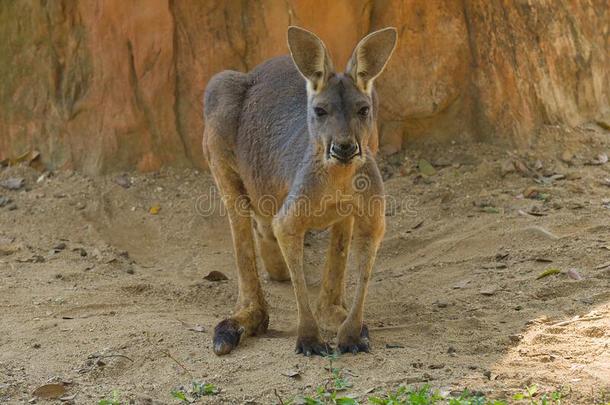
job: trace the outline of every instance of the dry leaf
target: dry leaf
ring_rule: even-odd
[[[37,388],[33,393],[34,396],[44,399],[56,399],[61,397],[66,393],[65,387],[61,384],[46,384]]]
[[[414,230],[419,228],[423,225],[424,221],[423,220],[417,223],[413,226],[410,228]]]
[[[0,247],[0,256],[8,256],[13,254],[17,252],[22,248],[19,244],[14,244],[10,243],[8,244],[1,244]]]
[[[281,372],[282,375],[292,378],[296,378],[295,379],[300,377],[300,372],[297,370],[289,370],[287,371]]]
[[[470,283],[470,280],[463,280],[453,285],[452,289],[461,289],[465,287],[466,287],[467,284]]]
[[[34,150],[25,153],[13,159],[10,159],[10,165],[15,165],[23,162],[27,162],[28,164],[35,160],[40,156],[40,152]]]
[[[228,280],[228,277],[223,273],[219,271],[212,271],[207,275],[203,278],[209,281],[219,281]]]

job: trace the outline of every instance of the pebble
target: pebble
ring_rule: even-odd
[[[495,295],[496,291],[497,290],[493,287],[489,287],[480,290],[480,294],[484,295],[485,296],[491,296]]]
[[[509,335],[509,338],[511,342],[516,343],[520,342],[523,338],[523,335],[517,334],[512,334],[514,335]]]
[[[504,177],[508,174],[513,172],[515,171],[515,167],[512,160],[504,160],[506,161],[502,162],[500,170],[501,170],[501,176]]]
[[[13,200],[8,197],[2,196],[0,196],[0,207],[4,207],[6,205],[11,203],[12,201]]]
[[[52,248],[57,251],[61,251],[65,249],[67,247],[66,243],[62,242],[59,243]]]
[[[561,160],[566,163],[571,163],[572,159],[573,159],[574,155],[573,153],[567,150],[565,150],[562,154],[561,156]]]
[[[22,188],[25,184],[25,180],[22,178],[8,178],[8,179],[1,181],[0,182],[0,186],[1,186],[9,190],[18,190]]]

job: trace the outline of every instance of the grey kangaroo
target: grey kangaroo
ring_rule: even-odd
[[[385,230],[385,212],[383,183],[374,158],[378,142],[377,128],[378,100],[372,83],[382,72],[395,48],[397,35],[395,28],[386,28],[367,35],[355,48],[344,73],[336,73],[326,47],[315,34],[292,25],[287,33],[290,55],[270,59],[246,74],[234,71],[224,71],[211,78],[205,92],[203,149],[216,184],[226,207],[231,228],[238,274],[238,302],[233,316],[220,322],[215,328],[213,345],[216,355],[224,355],[236,348],[242,335],[254,335],[266,332],[269,321],[268,310],[257,271],[256,249],[270,278],[279,281],[292,280],[298,311],[296,352],[306,355],[329,353],[331,348],[321,337],[319,327],[337,330],[337,347],[340,352],[369,352],[369,330],[363,322],[364,303],[375,257]],[[304,235],[309,229],[331,229],[330,243],[315,314],[309,302],[303,268]],[[350,242],[359,277],[352,306],[348,311],[345,301],[345,271]]]

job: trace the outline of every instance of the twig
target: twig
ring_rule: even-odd
[[[587,317],[572,319],[573,320],[564,321],[554,324],[551,325],[551,327],[561,326],[565,326],[576,322],[585,321],[589,321],[601,319],[604,317],[601,315],[598,316]]]
[[[395,325],[379,327],[369,327],[369,330],[377,331],[388,330],[402,329],[410,327],[412,327],[412,325],[402,324],[404,325]]]
[[[274,394],[278,400],[280,405],[285,405],[285,404],[282,399],[280,395],[278,394],[277,389],[274,389]]]
[[[161,353],[173,361],[180,367],[189,375],[191,379],[193,379],[193,375],[188,368],[182,364],[182,363],[172,356],[170,352],[167,350],[162,349],[153,342],[150,338],[147,332],[147,339],[149,343],[153,346]]]
[[[104,358],[121,357],[126,359],[132,362],[134,362],[134,360],[129,357],[125,355],[119,354],[109,354],[107,355],[92,355],[88,357],[91,358]]]

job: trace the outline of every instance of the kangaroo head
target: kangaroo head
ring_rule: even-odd
[[[387,28],[371,33],[361,40],[354,50],[344,73],[336,73],[330,56],[323,42],[314,34],[299,27],[291,26],[288,30],[288,44],[292,58],[298,70],[306,81],[307,95],[307,120],[309,133],[312,139],[324,154],[325,161],[330,164],[361,164],[364,160],[363,151],[368,147],[368,142],[376,127],[377,112],[375,108],[373,82],[383,71],[396,45],[397,32],[395,28]]]

